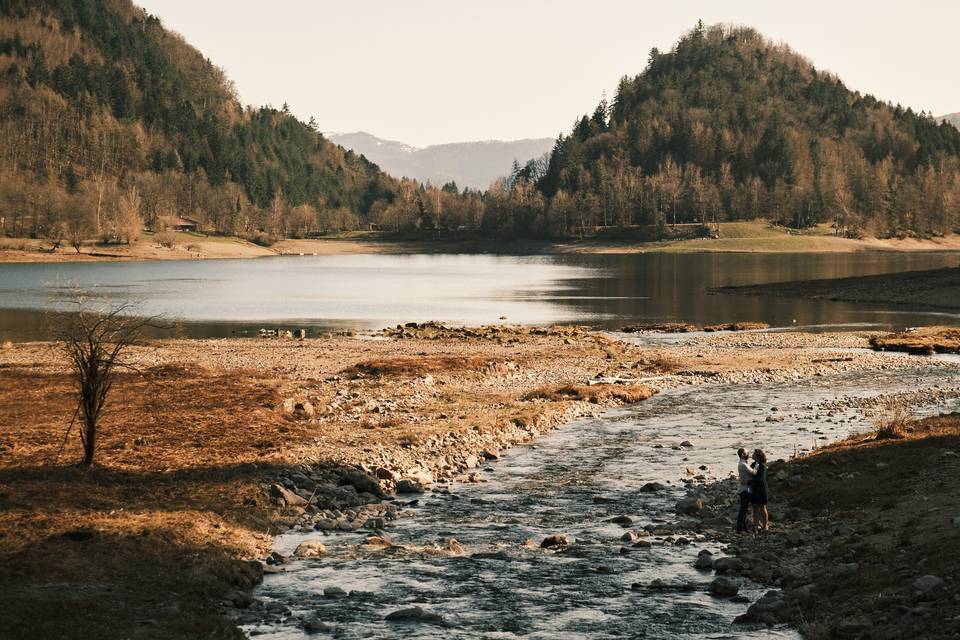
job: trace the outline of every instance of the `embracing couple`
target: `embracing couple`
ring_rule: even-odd
[[[754,462],[750,465],[748,453],[745,448],[740,448],[737,453],[739,458],[738,469],[739,484],[738,489],[740,504],[736,528],[737,533],[747,532],[747,512],[749,504],[753,504],[753,519],[754,529],[768,530],[769,518],[767,508],[767,474],[766,457],[763,451],[759,449],[754,450],[753,455]]]

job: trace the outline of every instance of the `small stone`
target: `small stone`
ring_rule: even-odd
[[[648,482],[641,486],[640,491],[647,493],[654,493],[662,491],[667,488],[664,485],[658,482]]]
[[[713,558],[709,555],[699,555],[694,564],[694,568],[701,570],[709,570],[713,569]]]
[[[331,631],[331,628],[316,616],[312,616],[303,620],[303,630],[309,635],[313,635],[319,633],[327,633]]]
[[[400,480],[396,484],[396,492],[399,494],[417,494],[425,492],[425,487],[418,481],[413,479],[405,478]]]
[[[340,587],[336,586],[332,586],[324,588],[324,597],[330,599],[343,598],[348,595],[346,591]]]
[[[326,551],[325,545],[318,540],[310,539],[312,540],[305,540],[298,545],[294,553],[295,557],[303,558],[318,557],[324,555]]]
[[[385,619],[389,622],[402,623],[419,623],[439,625],[444,625],[445,621],[441,615],[427,611],[420,607],[412,607],[410,608],[397,610],[387,615]]]
[[[571,541],[568,535],[564,534],[556,534],[547,537],[541,542],[540,547],[544,549],[562,548],[570,545]]]
[[[944,580],[936,576],[927,574],[916,579],[913,583],[913,588],[921,592],[929,592],[943,587],[945,583]]]

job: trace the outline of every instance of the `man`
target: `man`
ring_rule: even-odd
[[[739,459],[738,466],[738,471],[739,483],[737,491],[740,501],[736,527],[737,533],[742,533],[747,531],[747,517],[748,509],[751,499],[751,481],[755,472],[748,463],[749,456],[745,448],[739,448],[737,454]]]

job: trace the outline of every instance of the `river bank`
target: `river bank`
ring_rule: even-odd
[[[708,557],[700,566],[716,570],[719,581],[736,585],[738,575],[776,587],[749,607],[741,619],[745,623],[789,623],[813,640],[838,639],[956,638],[960,632],[960,515],[960,507],[955,480],[960,468],[960,416],[955,414],[901,421],[898,435],[866,433],[823,448],[809,456],[770,464],[771,531],[740,536],[725,533],[727,558],[719,562]],[[726,518],[737,509],[733,502],[734,485],[732,479],[698,492],[708,505],[695,516],[706,521]]]
[[[849,253],[869,251],[892,252],[927,252],[960,251],[960,235],[928,239],[885,239],[873,238],[853,239],[837,237],[825,225],[806,231],[797,231],[775,226],[762,221],[720,223],[719,237],[701,237],[700,233],[676,231],[683,239],[647,241],[601,237],[554,241],[530,238],[508,239],[484,236],[473,232],[449,232],[439,237],[417,234],[396,234],[385,232],[360,232],[313,239],[284,239],[265,247],[237,237],[209,235],[196,232],[167,232],[161,246],[155,234],[147,232],[131,244],[102,244],[86,243],[78,250],[65,245],[54,248],[48,240],[0,238],[0,263],[123,261],[220,259],[239,259],[276,256],[378,254],[488,254],[511,255],[675,253]],[[684,227],[699,227],[695,225],[679,225],[677,229]]]
[[[15,637],[105,635],[112,637],[239,637],[233,622],[224,616],[221,605],[251,606],[249,589],[260,576],[274,536],[292,526],[347,530],[379,527],[402,514],[403,507],[379,495],[457,480],[482,483],[479,462],[573,419],[620,403],[640,401],[656,391],[694,384],[752,384],[845,372],[915,367],[916,357],[849,350],[867,346],[871,333],[721,333],[673,346],[622,342],[586,329],[491,327],[463,330],[428,324],[390,329],[371,336],[342,335],[302,341],[282,339],[163,341],[135,352],[143,376],[123,375],[108,406],[98,467],[87,471],[67,465],[76,453],[74,444],[56,458],[73,407],[71,385],[60,357],[45,343],[6,345],[0,353],[0,416],[3,448],[0,530],[4,542],[0,592]]]
[[[914,309],[924,309],[954,311],[960,310],[960,268],[943,268],[939,269],[843,278],[785,282],[758,285],[730,286],[714,289],[714,293],[743,295],[787,297],[876,304]]]

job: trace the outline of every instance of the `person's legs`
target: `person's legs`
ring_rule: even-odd
[[[742,532],[747,530],[747,517],[750,500],[750,494],[748,491],[744,491],[739,494],[740,502],[736,527],[737,532]]]
[[[767,530],[769,526],[769,516],[767,507],[766,503],[760,506],[761,511],[762,521],[762,526],[764,530]]]
[[[753,503],[752,506],[753,518],[753,522],[754,528],[759,527],[759,506],[757,503]]]

